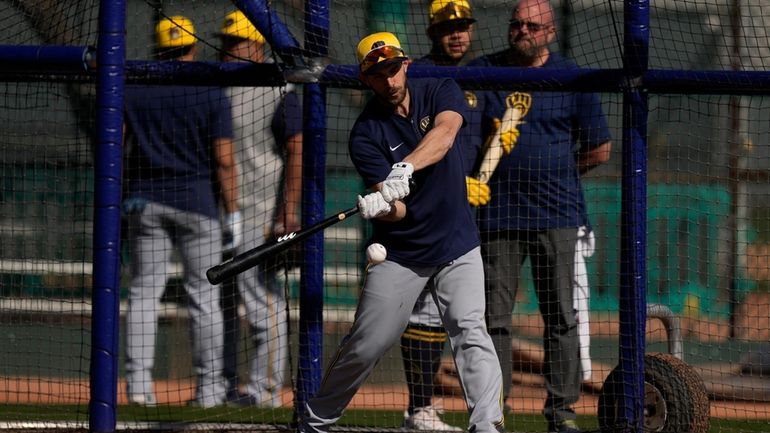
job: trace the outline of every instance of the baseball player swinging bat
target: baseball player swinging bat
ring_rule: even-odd
[[[500,125],[487,141],[485,146],[486,150],[476,177],[476,179],[483,183],[488,183],[498,164],[505,152],[501,140],[502,135],[516,129],[530,109],[531,103],[531,94],[519,92],[515,92],[506,97],[506,104],[507,108],[504,114]]]
[[[235,256],[230,260],[210,268],[206,273],[208,281],[212,284],[218,284],[226,279],[238,274],[263,262],[268,258],[280,253],[289,247],[326,228],[343,221],[349,217],[359,212],[358,206],[339,212],[307,228],[281,236],[274,240],[244,252]]]

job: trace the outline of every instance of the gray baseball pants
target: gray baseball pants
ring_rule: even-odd
[[[275,272],[266,272],[260,265],[244,272],[238,276],[238,285],[242,301],[244,304],[256,353],[249,366],[249,382],[247,386],[247,393],[256,397],[258,402],[266,407],[276,407],[281,405],[281,390],[283,385],[288,354],[288,333],[286,301],[282,285],[277,284]],[[256,227],[248,226],[244,232],[244,242],[238,249],[239,254],[264,243],[264,226]]]
[[[451,349],[459,374],[470,416],[470,430],[479,433],[496,433],[502,430],[503,418],[501,403],[501,376],[499,362],[484,322],[483,270],[479,247],[442,266],[428,267],[408,267],[389,261],[368,267],[367,274],[352,329],[343,341],[323,380],[317,395],[306,404],[304,416],[300,422],[300,431],[304,433],[326,432],[342,415],[344,410],[385,352],[399,340],[409,320],[415,302],[426,285],[430,288],[449,338]]]
[[[129,215],[129,238],[131,253],[130,280],[127,319],[126,375],[129,395],[153,393],[151,372],[154,364],[159,304],[167,282],[172,248],[176,247],[180,254],[184,270],[184,286],[189,298],[188,310],[190,315],[193,352],[193,365],[197,378],[195,402],[204,408],[224,404],[225,386],[222,375],[223,332],[222,325],[222,315],[219,302],[219,287],[210,285],[205,276],[206,270],[218,263],[221,257],[221,229],[218,221],[200,214],[187,212],[149,201],[144,208]]]

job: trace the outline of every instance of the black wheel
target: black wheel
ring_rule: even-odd
[[[644,432],[681,433],[707,433],[709,426],[708,414],[709,406],[705,387],[699,376],[685,363],[672,355],[659,353],[645,355],[644,392]],[[603,386],[598,403],[598,420],[602,432],[610,432],[625,431],[626,426],[620,424],[621,418],[618,414],[618,401],[622,398],[623,386],[623,373],[617,366],[607,378]]]
[[[689,365],[685,362],[675,357],[665,354],[655,354],[654,356],[662,356],[671,364],[685,384],[687,388],[691,402],[692,418],[688,432],[695,433],[708,433],[710,426],[710,404],[707,390],[703,381],[699,374]]]

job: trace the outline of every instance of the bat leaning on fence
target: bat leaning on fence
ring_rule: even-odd
[[[479,169],[476,178],[483,183],[488,183],[500,160],[505,153],[501,140],[503,134],[516,130],[523,118],[528,112],[531,105],[531,94],[519,92],[515,92],[506,97],[506,104],[507,108],[501,121],[500,125],[487,141],[484,147],[486,150]]]
[[[218,284],[228,278],[232,277],[265,261],[269,258],[281,253],[291,246],[320,231],[328,227],[343,221],[349,217],[359,212],[358,207],[354,207],[335,214],[309,227],[281,236],[276,239],[237,255],[230,260],[215,266],[209,269],[206,274],[208,279],[211,284]]]

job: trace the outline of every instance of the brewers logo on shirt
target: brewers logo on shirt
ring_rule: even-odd
[[[476,95],[473,92],[469,91],[464,91],[464,94],[467,106],[470,108],[476,108],[478,105],[478,99]]]
[[[420,131],[424,134],[430,129],[432,122],[432,118],[429,116],[425,116],[420,120],[419,125]]]

